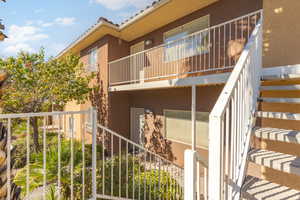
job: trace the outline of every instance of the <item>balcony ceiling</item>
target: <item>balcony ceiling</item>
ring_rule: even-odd
[[[135,16],[119,26],[114,25],[106,21],[102,21],[92,27],[56,57],[60,57],[65,55],[71,52],[75,54],[79,53],[83,49],[87,47],[98,40],[105,35],[109,34],[122,39],[126,41],[131,41],[153,31],[189,14],[195,11],[205,7],[220,0],[161,0],[157,2],[157,3],[141,12]]]
[[[123,27],[119,27],[122,29],[121,34],[122,39],[127,41],[131,41],[146,34],[166,25],[193,12],[205,7],[219,0],[170,0],[165,4],[157,8],[155,11],[148,14],[133,23]]]

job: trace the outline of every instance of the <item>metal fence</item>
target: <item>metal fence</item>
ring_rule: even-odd
[[[183,199],[183,169],[175,164],[135,143],[103,126],[97,125],[98,130],[101,134],[100,143],[103,148],[99,156],[96,160],[102,162],[97,162],[96,170],[94,176],[102,178],[97,178],[96,183],[97,187],[95,192],[97,197],[101,199],[141,199],[145,200],[160,199]]]
[[[7,180],[2,189],[5,191],[1,199],[35,199],[48,199],[52,197],[55,199],[86,199],[91,196],[86,189],[88,186],[87,174],[91,174],[91,162],[88,157],[86,151],[91,148],[85,137],[86,128],[83,123],[79,123],[80,120],[86,120],[91,113],[88,109],[87,111],[69,112],[32,113],[16,114],[4,114],[0,115],[2,131],[1,143],[7,145],[1,147],[6,156],[5,167],[1,166],[6,171],[6,175],[1,172],[2,181]]]
[[[96,111],[91,109],[77,112],[59,112],[12,114],[0,114],[0,149],[0,173],[1,181],[0,199],[44,199],[119,199],[182,199],[182,190],[183,169],[169,161],[101,125],[97,124]]]

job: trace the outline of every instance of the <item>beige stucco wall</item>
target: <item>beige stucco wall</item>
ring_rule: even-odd
[[[90,144],[92,140],[92,136],[86,125],[88,124],[86,124],[88,117],[88,112],[80,114],[74,114],[73,117],[75,122],[74,139],[79,140],[85,139],[86,143]],[[86,110],[90,108],[90,104],[88,101],[86,104],[80,105],[75,102],[70,102],[65,106],[64,110],[67,111],[81,111]],[[72,135],[70,135],[69,126],[69,117],[70,119],[71,115],[63,115],[61,124],[63,127],[64,132],[64,136],[68,138]],[[59,121],[55,121],[55,125],[57,126],[59,125]],[[82,134],[85,133],[84,135]]]
[[[299,23],[300,15],[300,0],[263,0],[264,18],[264,54],[263,61],[265,67],[280,66],[298,64],[300,64],[300,57],[299,53],[300,41],[300,27]]]
[[[191,104],[192,100],[191,87],[186,87],[182,88],[173,88],[165,89],[149,90],[130,92],[128,93],[130,106],[128,107],[142,108],[146,109],[152,112],[156,117],[161,119],[162,125],[161,133],[163,136],[165,135],[164,112],[165,109],[174,110],[183,110],[181,111],[191,110]],[[197,99],[196,112],[211,112],[212,109],[221,91],[222,91],[223,85],[213,85],[209,86],[197,87],[197,93],[196,97]],[[191,146],[180,143],[171,140],[171,146],[172,152],[174,156],[174,161],[178,164],[183,166],[184,150],[189,148]],[[208,153],[206,149],[198,149],[203,157],[207,158]],[[128,108],[127,113],[123,113],[124,119],[126,116],[130,116],[130,111]],[[127,130],[128,136],[130,133],[130,129]],[[184,134],[192,134],[188,132],[183,133]]]

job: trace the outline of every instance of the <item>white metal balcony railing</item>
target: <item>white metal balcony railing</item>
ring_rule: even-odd
[[[257,107],[257,100],[259,93],[260,81],[262,66],[262,35],[263,29],[262,27],[263,17],[261,12],[261,17],[253,32],[232,73],[214,107],[210,115],[209,126],[209,172],[209,199],[215,200],[224,199],[240,199],[241,189],[244,179],[246,171],[247,153],[249,152],[252,129],[255,124],[255,114]]]
[[[1,169],[0,174],[2,178],[0,194],[0,199],[17,199],[15,195],[20,194],[21,199],[98,199],[183,199],[183,169],[158,155],[134,143],[122,136],[97,123],[96,118],[97,114],[95,110],[85,110],[87,111],[14,114],[0,115],[1,131],[0,143],[2,148],[0,153],[1,159],[0,165]],[[39,140],[41,145],[39,151],[33,151],[33,139],[32,119],[36,119],[39,126]],[[87,118],[92,120],[91,130],[86,129]],[[92,139],[88,136],[87,132],[92,132]],[[49,121],[52,121],[52,126],[49,126]],[[1,160],[6,158],[6,161]]]
[[[221,72],[232,69],[235,65],[256,24],[260,14],[260,10],[252,13],[242,16],[218,25],[214,26],[208,28],[171,42],[119,59],[109,63],[109,82],[110,86],[126,84],[132,84],[165,79],[170,78],[181,78],[192,74],[196,74],[221,71]]]

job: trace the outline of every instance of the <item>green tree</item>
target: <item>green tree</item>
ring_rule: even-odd
[[[32,54],[24,52],[19,53],[16,57],[10,57],[4,60],[0,60],[0,69],[8,75],[1,92],[0,103],[3,113],[24,113],[49,111],[54,104],[56,107],[63,108],[67,102],[74,101],[78,103],[83,103],[88,99],[88,95],[91,90],[89,87],[89,82],[92,77],[84,73],[83,66],[80,62],[79,57],[72,55],[67,56],[61,59],[49,59],[47,62],[42,48],[39,53],[34,53]],[[34,117],[29,120],[33,130],[34,150],[39,151],[39,145],[38,136],[39,132],[38,127],[38,118]]]

